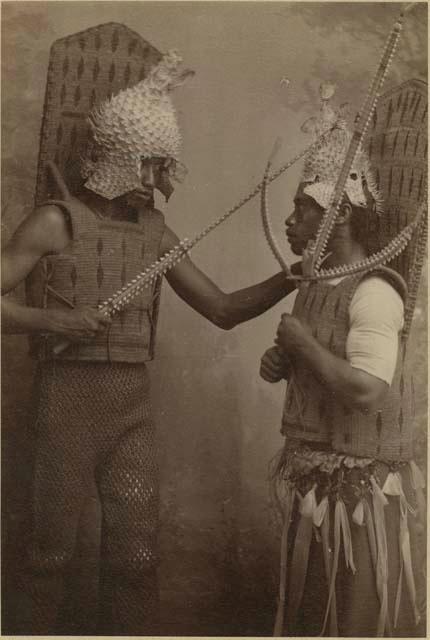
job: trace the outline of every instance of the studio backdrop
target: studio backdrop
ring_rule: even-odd
[[[50,46],[55,40],[109,21],[127,25],[162,52],[176,48],[196,75],[174,94],[185,144],[182,159],[189,172],[166,205],[162,198],[156,202],[179,237],[191,237],[232,206],[260,182],[276,136],[284,141],[276,163],[281,165],[311,142],[299,127],[318,107],[318,87],[323,80],[337,84],[336,101],[351,103],[352,112],[359,110],[386,36],[398,12],[399,3],[215,2],[32,2],[5,2],[2,12],[2,242],[6,242],[33,205],[41,120]],[[283,301],[260,318],[227,332],[210,325],[180,301],[165,282],[162,293],[155,359],[150,365],[153,401],[159,436],[162,499],[160,572],[164,633],[180,635],[271,635],[276,604],[279,532],[269,496],[268,465],[282,445],[280,426],[284,384],[269,385],[259,378],[260,357],[273,342],[281,312],[291,310],[293,298]],[[13,570],[28,513],[28,492],[31,462],[32,381],[34,370],[25,336],[9,336],[3,339],[3,440],[3,573]],[[258,198],[254,198],[228,221],[204,239],[192,252],[193,259],[226,292],[260,281],[279,271],[263,235]],[[85,587],[81,601],[70,604],[71,633],[79,633],[79,623],[94,612],[96,587],[90,578],[97,555],[99,515],[94,491],[86,507],[74,580]],[[399,50],[386,83],[387,90],[411,78],[426,81],[427,4],[419,3],[408,19]],[[418,410],[416,425],[418,462],[425,461],[426,401],[426,320],[423,282],[409,347],[416,355]],[[290,212],[300,170],[299,163],[270,186],[270,205],[275,233],[289,263],[294,258],[287,250],[284,222]]]

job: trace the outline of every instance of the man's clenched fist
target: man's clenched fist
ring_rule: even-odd
[[[284,378],[288,377],[289,364],[286,358],[278,347],[275,346],[268,349],[261,358],[260,375],[265,381],[272,383],[277,382]]]

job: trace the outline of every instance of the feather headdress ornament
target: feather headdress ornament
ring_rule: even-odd
[[[313,134],[316,138],[329,128],[334,127],[330,135],[325,137],[309,153],[305,159],[301,180],[309,184],[303,189],[305,193],[313,198],[319,205],[325,209],[329,207],[336,183],[351,141],[352,135],[347,126],[346,117],[348,110],[348,103],[343,104],[337,110],[329,103],[335,92],[335,85],[328,83],[323,83],[320,87],[321,108],[318,116],[308,119],[302,126],[302,131]],[[382,199],[375,182],[366,152],[360,148],[357,153],[347,179],[345,187],[345,192],[352,205],[360,207],[366,207],[373,203],[378,213],[382,211]]]

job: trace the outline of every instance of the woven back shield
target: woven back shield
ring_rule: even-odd
[[[71,192],[75,191],[80,182],[79,159],[85,149],[90,132],[87,116],[97,104],[144,79],[152,67],[160,61],[162,54],[136,33],[123,25],[115,23],[106,23],[55,41],[51,47],[41,131],[35,200],[37,205],[54,196],[55,186],[51,181],[46,165],[47,161],[53,161],[64,178]]]
[[[365,143],[376,178],[378,187],[382,193],[384,202],[384,211],[379,218],[374,238],[376,250],[384,246],[409,223],[416,217],[421,204],[427,197],[427,159],[428,147],[427,84],[420,80],[412,79],[392,89],[379,98],[367,138]],[[408,334],[415,304],[419,281],[425,256],[427,229],[427,212],[426,208],[408,246],[389,266],[401,274],[408,286],[408,298],[406,302],[404,338]]]

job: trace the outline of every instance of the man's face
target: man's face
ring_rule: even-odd
[[[294,199],[294,210],[285,222],[287,228],[286,233],[291,249],[295,255],[301,255],[309,240],[314,240],[322,218],[324,210],[313,198],[304,193],[304,189],[307,183],[300,183]]]
[[[173,161],[167,158],[154,157],[152,158],[143,158],[141,161],[141,187],[135,189],[131,192],[125,195],[127,203],[131,206],[141,206],[147,204],[152,203],[153,199],[154,189],[158,189],[162,193],[168,198],[172,194],[173,188],[170,182],[170,165]]]

